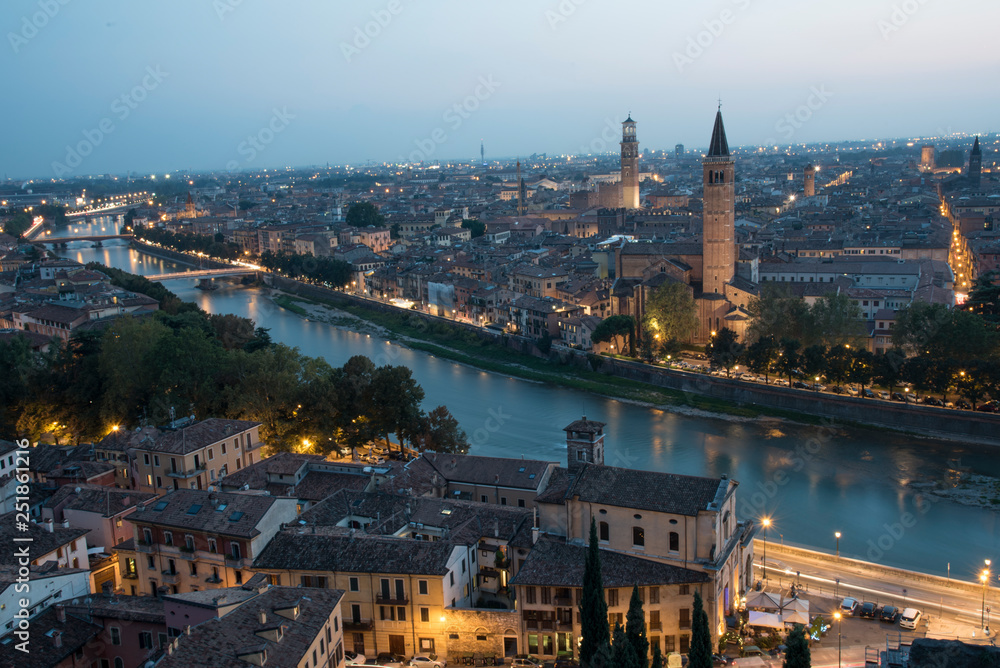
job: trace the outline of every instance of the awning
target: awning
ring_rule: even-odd
[[[757,626],[780,629],[784,629],[784,624],[780,616],[776,614],[768,612],[750,611],[749,616],[748,625],[753,626]]]

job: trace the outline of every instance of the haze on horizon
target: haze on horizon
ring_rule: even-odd
[[[730,144],[791,143],[989,131],[1000,93],[994,84],[1000,53],[977,33],[1000,20],[1000,6],[994,1],[866,0],[808,4],[789,0],[720,0],[686,4],[637,0],[625,3],[572,0],[485,2],[386,0],[343,3],[302,0],[288,4],[262,0],[176,0],[168,4],[120,0],[6,0],[0,13],[8,91],[0,173],[15,178],[71,177],[99,173],[151,173],[393,161],[422,157],[428,160],[477,159],[482,138],[488,159],[513,155],[582,153],[600,147],[602,133],[632,113],[642,148],[703,147],[708,143],[717,100],[721,96]],[[809,119],[794,126],[782,120],[812,101]],[[82,144],[92,149],[71,168],[67,148]]]

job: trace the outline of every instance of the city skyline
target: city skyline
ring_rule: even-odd
[[[982,1],[951,8],[922,3],[842,3],[829,7],[801,7],[788,1],[762,8],[751,0],[729,0],[708,6],[673,8],[638,2],[624,9],[571,0],[539,6],[513,2],[499,15],[484,7],[445,2],[428,11],[401,0],[341,8],[306,2],[292,11],[230,0],[183,4],[175,12],[103,2],[84,10],[57,1],[12,3],[4,11],[13,89],[27,92],[27,101],[13,107],[0,170],[16,178],[69,178],[98,173],[240,170],[291,166],[475,159],[484,141],[487,161],[497,156],[599,153],[618,149],[607,128],[619,124],[630,111],[637,122],[640,148],[704,147],[709,137],[708,118],[721,96],[734,145],[834,142],[866,137],[988,133],[996,93],[976,90],[996,67],[998,55],[965,39],[968,24],[1000,11]],[[964,94],[930,96],[932,76]]]

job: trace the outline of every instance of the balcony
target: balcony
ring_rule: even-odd
[[[409,603],[409,599],[405,596],[401,598],[389,597],[384,597],[379,594],[376,598],[376,603],[380,605],[405,605]]]
[[[573,624],[572,620],[557,620],[556,626],[558,631],[564,631],[568,632],[573,630]]]
[[[156,551],[156,545],[149,543],[144,542],[146,541],[137,540],[135,543],[137,552],[152,553]]]
[[[656,631],[662,630],[662,622],[658,621],[651,621],[649,624],[649,630],[658,630]]]
[[[223,582],[221,578],[213,575],[205,579],[205,582],[209,584],[220,584]]]
[[[250,568],[250,560],[245,558],[240,557],[229,554],[225,555],[225,563],[226,567],[237,569]]]
[[[193,548],[181,547],[179,553],[180,558],[191,561],[196,559],[195,551]]]
[[[162,571],[161,574],[162,580],[164,584],[178,584],[180,580],[180,573],[178,572]]]
[[[184,479],[193,477],[206,470],[206,464],[201,464],[194,468],[183,471],[169,471],[165,474],[169,477]]]
[[[557,596],[553,598],[554,605],[558,607],[574,607],[572,597]]]
[[[343,621],[344,631],[370,631],[373,627],[373,623],[371,620],[359,619],[349,619],[345,618]]]
[[[127,572],[121,575],[123,579],[136,580],[138,579],[138,574],[135,572]]]

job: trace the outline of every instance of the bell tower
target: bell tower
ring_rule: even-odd
[[[730,154],[720,109],[717,113],[709,149],[703,161],[703,294],[708,295],[724,295],[724,285],[734,277],[736,264],[734,162]]]
[[[604,436],[603,429],[605,423],[589,420],[585,416],[564,428],[567,435],[567,466],[570,472],[575,472],[587,464],[604,465]]]
[[[627,209],[639,209],[639,148],[636,133],[636,123],[630,116],[623,123],[623,134],[621,144],[621,178],[622,206]]]
[[[977,136],[970,154],[968,177],[969,185],[974,188],[979,188],[981,184],[981,174],[982,156],[978,136]]]
[[[811,163],[804,168],[804,197],[810,198],[815,196],[815,177],[816,169]]]

